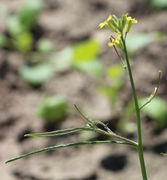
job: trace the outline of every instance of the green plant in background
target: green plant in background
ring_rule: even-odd
[[[102,64],[100,61],[98,57],[99,53],[100,45],[97,41],[90,39],[83,41],[70,46],[66,47],[62,50],[54,54],[50,57],[49,62],[55,70],[55,72],[62,72],[70,70],[75,70],[83,72],[85,72],[96,77],[99,76],[101,76],[103,67],[102,68]]]
[[[154,90],[151,94],[149,98],[138,98],[140,107],[140,109],[144,114],[152,119],[153,122],[154,120],[157,129],[160,130],[161,130],[166,126],[167,122],[167,102],[163,100],[163,99],[159,97],[155,97],[155,95],[157,92],[160,84],[161,72],[160,70],[159,75],[158,83]],[[130,100],[127,105],[123,112],[118,125],[118,130],[119,128],[122,132],[123,131],[130,133],[134,133],[137,127],[136,126],[135,122],[133,121],[135,114],[135,108],[133,100]],[[153,101],[152,102],[152,103],[149,102]]]
[[[124,69],[125,69],[129,77],[132,90],[133,102],[135,106],[135,109],[137,121],[137,130],[138,138],[137,142],[127,138],[121,136],[110,130],[107,125],[102,122],[98,121],[94,121],[90,118],[83,115],[76,105],[75,107],[83,118],[86,120],[86,125],[76,128],[71,128],[48,132],[27,134],[24,136],[35,137],[42,137],[59,136],[77,132],[82,132],[84,131],[89,132],[93,132],[107,136],[112,140],[98,141],[90,140],[78,142],[76,143],[62,144],[44,148],[37,150],[31,152],[11,159],[6,162],[10,162],[36,154],[41,152],[45,152],[61,148],[79,146],[95,144],[113,144],[111,143],[120,144],[125,144],[133,147],[137,150],[142,174],[143,180],[147,180],[147,176],[145,164],[144,160],[142,140],[142,134],[140,114],[141,110],[145,108],[152,100],[155,96],[157,92],[159,86],[161,75],[161,71],[159,72],[159,76],[158,85],[148,99],[144,103],[140,105],[138,96],[137,95],[131,67],[129,59],[129,55],[126,44],[127,39],[127,35],[129,32],[132,25],[137,23],[137,20],[125,14],[120,19],[114,15],[108,17],[108,19],[98,25],[101,28],[108,28],[111,32],[110,40],[108,44],[109,47],[113,47],[121,61],[124,65]],[[74,61],[78,63],[78,60],[85,60],[89,61],[89,59],[94,59],[94,55],[98,54],[97,53],[96,46],[92,41],[90,44],[85,46],[86,51],[90,52],[90,47],[94,47],[89,56],[86,54],[82,58],[81,54],[83,53],[81,49],[82,45],[75,49]],[[53,103],[51,98],[51,100],[44,100],[44,104],[39,108],[40,115],[47,119],[50,119],[50,115],[54,112],[52,111],[57,104]],[[115,69],[109,67],[108,74],[111,78],[119,77],[121,71],[119,66],[116,66]],[[120,84],[115,81],[115,89],[120,88]],[[49,108],[51,107],[51,113],[46,113],[45,109]],[[62,108],[60,108],[58,115],[62,114]],[[63,102],[63,107],[65,106]],[[121,51],[122,57],[120,54]]]
[[[167,122],[167,102],[163,100],[163,99],[159,97],[155,97],[153,101],[147,106],[146,106],[142,109],[143,113],[154,120],[156,124],[156,126],[158,129],[162,129],[166,126]],[[147,102],[147,98],[141,98],[139,101],[140,104],[145,104],[143,103]]]
[[[157,130],[161,130],[165,128],[167,124],[167,102],[161,98],[159,97],[154,97],[154,99],[152,99],[152,103],[149,104],[143,108],[141,110],[144,115],[150,118],[151,118],[152,122],[155,122],[155,127]],[[121,117],[118,123],[118,128],[121,132],[132,133],[136,132],[137,127],[135,121],[134,122],[135,112],[135,108],[133,100],[130,100],[127,105],[123,111],[121,115]],[[139,105],[141,106],[147,102],[148,102],[148,98],[144,97],[146,98],[139,98]]]
[[[123,110],[120,118],[118,124],[118,129],[122,132],[132,134],[130,133],[135,133],[137,129],[137,126],[135,120],[134,122],[135,114],[135,105],[133,99],[129,100],[129,101]]]
[[[31,51],[33,46],[34,40],[34,38],[32,32],[33,27],[36,25],[37,19],[42,6],[42,1],[40,0],[35,1],[31,0],[30,1],[26,1],[24,5],[17,13],[17,14],[12,16],[9,20],[7,30],[8,31],[10,35],[12,40],[11,42],[14,47],[20,51],[25,53]]]
[[[53,44],[52,44],[50,40],[49,42],[49,40],[45,38],[43,38],[39,39],[39,41],[37,43],[37,48],[38,52],[45,53],[49,53],[53,51]]]
[[[53,96],[49,97],[44,97],[39,105],[37,109],[37,115],[48,123],[54,123],[59,121],[63,119],[67,114],[68,107],[68,103],[65,97],[59,96]]]
[[[108,69],[105,73],[103,65],[99,58],[100,46],[98,42],[94,40],[90,39],[75,44],[65,48],[58,52],[54,53],[53,50],[53,44],[49,40],[45,38],[41,38],[37,43],[37,52],[35,57],[29,57],[30,59],[34,59],[36,63],[22,66],[19,70],[19,74],[23,80],[32,86],[40,86],[53,76],[54,74],[64,72],[71,70],[75,70],[83,72],[92,75],[97,81],[99,85],[98,91],[104,94],[108,98],[110,103],[113,105],[115,100],[116,100],[119,93],[123,84],[123,80],[122,77],[124,72],[121,65],[116,65],[108,68]],[[161,33],[146,33],[144,34],[136,34],[127,38],[127,44],[129,51],[130,55],[133,55],[138,49],[143,47],[147,45],[152,42],[162,39]],[[110,82],[106,85],[103,80],[103,75],[107,76]],[[0,37],[0,42],[6,40]],[[113,78],[113,73],[116,73]],[[135,44],[135,46],[132,45]]]
[[[103,83],[100,84],[98,88],[98,91],[102,93],[108,98],[110,103],[113,109],[116,102],[118,95],[123,85],[123,76],[124,72],[122,66],[123,65],[117,64],[115,65],[114,65],[108,68],[106,74],[109,80],[109,83],[107,85]]]
[[[75,45],[74,44],[73,51],[73,59],[72,64],[73,62],[73,67],[77,69],[88,73],[97,76],[95,77],[100,77],[102,74],[102,63],[100,62],[98,57],[100,46],[98,42],[93,40],[87,40],[87,41],[79,43]]]
[[[53,76],[54,68],[53,70],[52,66],[46,63],[41,63],[43,64],[39,64],[35,66],[30,66],[26,65],[22,66],[19,70],[19,73],[22,79],[27,82],[31,85],[35,87],[37,87],[44,83],[46,81]]]
[[[60,72],[65,72],[71,70],[72,66],[73,54],[73,49],[70,45],[70,47],[66,47],[60,51],[56,53],[52,54],[49,60],[52,66],[53,67],[54,67],[55,72],[62,73]]]
[[[42,8],[42,0],[28,0],[30,1],[25,1],[22,7],[14,14],[10,16],[7,22],[7,26],[6,33],[8,35],[2,34],[0,34],[0,47],[6,48],[15,49],[25,54],[24,58],[26,59],[25,64],[18,69],[20,77],[26,82],[31,85],[34,86],[39,86],[53,76],[54,70],[51,64],[47,61],[48,56],[47,55],[53,51],[53,46],[52,42],[48,40],[49,39],[43,37],[38,39],[34,31],[37,26],[37,22],[39,14]]]
[[[15,14],[9,17],[7,24],[7,32],[9,35],[9,37],[2,35],[0,37],[0,45],[1,47],[14,48],[20,51],[20,52],[27,53],[31,51],[34,46],[35,40],[34,33],[33,35],[33,30],[37,24],[38,17],[40,12],[42,8],[42,0],[38,0],[34,1],[35,0],[28,0],[30,1],[26,1],[19,11]],[[47,53],[53,50],[53,45],[48,39],[42,38],[37,42],[36,46],[37,51]]]
[[[65,72],[71,70],[75,70],[88,73],[89,74],[94,76],[95,77],[101,77],[103,69],[102,63],[100,61],[98,57],[99,51],[99,43],[93,40],[90,40],[90,39],[83,42],[78,43],[72,46],[64,48],[64,49],[56,53],[50,53],[48,57],[47,58],[47,62],[45,59],[42,61],[33,65],[25,65],[20,68],[19,73],[22,79],[26,82],[33,86],[39,86],[46,82],[49,79],[56,73],[60,73]],[[51,52],[53,48],[51,42],[46,39],[41,39],[38,43],[38,53],[42,53],[42,59],[47,57],[43,55],[43,54]]]
[[[7,37],[1,34],[0,35],[0,47],[6,48],[7,46],[8,48],[8,39],[6,38]]]
[[[149,0],[152,6],[158,9],[163,9],[167,8],[167,1],[165,0]]]
[[[131,55],[133,55],[137,50],[146,46],[153,42],[159,41],[164,39],[164,37],[165,37],[163,33],[159,32],[153,32],[151,33],[138,33],[131,35],[127,37],[127,42],[126,42],[128,50],[128,53]]]
[[[14,48],[24,53],[30,52],[32,49],[34,43],[34,39],[32,31],[36,24],[39,13],[42,7],[42,0],[38,0],[34,1],[35,0],[28,0],[30,1],[26,1],[25,3],[17,13],[11,16],[10,17],[7,23],[7,32],[9,36],[1,35],[0,38],[0,46],[3,47],[10,48]]]
[[[105,74],[109,80],[109,83],[106,85],[103,80],[99,83],[98,92],[99,92],[105,95],[108,99],[111,105],[113,111],[115,108],[115,103],[118,101],[116,101],[118,98],[120,92],[121,94],[121,90],[124,84],[124,82],[123,78],[125,74],[124,67],[123,69],[122,66],[125,67],[124,64],[125,64],[123,59],[120,57],[118,58],[122,59],[122,65],[121,64],[117,64],[110,67],[106,70]],[[135,53],[140,49],[145,47],[151,43],[159,41],[164,39],[164,34],[160,32],[153,32],[151,33],[136,33],[131,35],[130,33],[126,39],[126,44],[130,59],[131,58],[132,58]],[[133,104],[132,101],[129,101],[128,106],[124,109],[123,110],[121,119],[122,118],[123,118],[119,124],[120,124],[118,128],[122,130],[125,129],[123,130],[127,129],[127,132],[131,132],[128,130],[132,129],[136,129],[134,128],[125,128],[128,126],[129,127],[134,127],[132,122],[128,123],[128,121],[126,121],[126,125],[124,124],[122,120],[126,117],[127,119],[133,117],[134,114],[132,110],[133,108],[132,109]],[[125,125],[126,127],[122,127]],[[119,54],[116,55],[120,56]]]

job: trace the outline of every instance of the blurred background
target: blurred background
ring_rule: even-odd
[[[107,139],[107,137],[97,135],[93,133],[81,133],[53,138],[25,138],[24,134],[32,132],[40,132],[79,126],[86,124],[72,104],[76,104],[85,115],[108,124],[109,128],[115,132],[135,140],[137,136],[135,114],[130,85],[126,73],[113,49],[107,47],[108,38],[110,34],[107,30],[100,30],[97,25],[111,14],[120,15],[127,13],[138,20],[138,24],[133,26],[127,40],[128,49],[131,59],[132,69],[141,105],[149,96],[158,82],[158,71],[163,70],[161,84],[156,97],[142,112],[142,123],[144,150],[149,180],[166,180],[167,174],[166,168],[167,164],[167,157],[159,154],[167,152],[167,36],[167,1],[162,0],[62,0],[0,0],[0,163],[1,180],[119,180],[126,179],[131,180],[141,180],[140,168],[136,151],[132,148],[121,145],[101,145],[64,149],[38,155],[6,165],[5,161],[10,158],[32,150],[57,144],[96,139],[101,140]]]

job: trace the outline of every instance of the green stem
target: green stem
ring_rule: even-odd
[[[122,41],[124,49],[126,62],[127,63],[127,67],[130,81],[133,95],[135,106],[137,121],[138,140],[138,147],[137,145],[138,154],[140,162],[141,170],[143,178],[143,180],[147,180],[147,176],[145,164],[143,152],[142,137],[141,122],[140,115],[140,111],[138,103],[138,99],[137,97],[136,90],[134,82],[132,73],[131,68],[130,61],[129,63],[129,58],[126,45],[124,38],[122,36]]]
[[[38,154],[44,152],[54,151],[58,149],[69,147],[77,147],[86,145],[101,144],[112,144],[110,143],[119,144],[124,144],[126,143],[119,141],[121,142],[115,141],[107,140],[105,141],[86,141],[74,143],[64,144],[57,145],[44,148],[32,151],[28,153],[21,155],[17,157],[15,157],[5,162],[7,163],[12,162],[23,158],[31,156],[35,154]]]
[[[103,130],[99,129],[95,129],[94,131],[101,134],[114,138],[124,141],[125,143],[132,146],[136,148],[138,148],[138,143],[137,143],[134,141],[121,136],[116,134],[112,132],[107,132]]]

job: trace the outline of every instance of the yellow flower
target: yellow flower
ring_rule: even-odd
[[[100,29],[101,29],[107,25],[106,21],[102,22],[99,24]]]
[[[119,44],[121,39],[121,33],[119,32],[118,31],[116,39],[116,43]]]
[[[138,22],[134,17],[132,20],[132,24],[137,24]]]
[[[136,24],[139,22],[134,18],[133,18],[130,16],[128,16],[128,12],[125,16],[126,16],[126,23],[125,28],[125,32],[128,33],[132,25],[132,24]]]
[[[113,47],[115,45],[113,41],[112,42],[108,42],[108,46],[111,47]],[[112,38],[112,40],[113,40],[113,39]]]
[[[112,16],[110,14],[108,18],[107,19],[108,24],[109,22],[112,18]]]
[[[122,33],[118,32],[116,38],[112,38],[111,42],[108,43],[108,45],[109,47],[116,46],[116,45],[119,46],[121,38],[121,34]]]
[[[128,24],[130,22],[133,24],[137,24],[138,22],[136,19],[131,17],[132,16],[127,16],[127,20]]]
[[[109,24],[112,18],[111,14],[107,19],[108,20],[104,20],[106,21],[100,23],[99,25],[100,29],[101,29],[106,26],[109,26]]]

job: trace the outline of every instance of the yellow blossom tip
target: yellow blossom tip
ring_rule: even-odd
[[[109,47],[113,47],[115,44],[112,42],[108,42],[108,45]]]
[[[127,20],[128,22],[132,20],[132,17],[131,16],[127,16]]]
[[[104,26],[105,28],[106,23],[105,22],[101,22],[99,25],[99,27],[101,30]]]
[[[127,21],[132,23],[133,24],[137,24],[138,22],[136,19],[131,17],[132,16],[127,16]]]
[[[121,37],[121,34],[122,33],[118,32],[116,38],[112,38],[111,40],[112,41],[108,43],[109,48],[110,47],[117,46],[120,44]]]
[[[133,17],[132,22],[133,24],[137,24],[139,22],[134,18]]]
[[[109,22],[112,18],[112,16],[110,14],[108,18],[107,17],[107,22]]]

